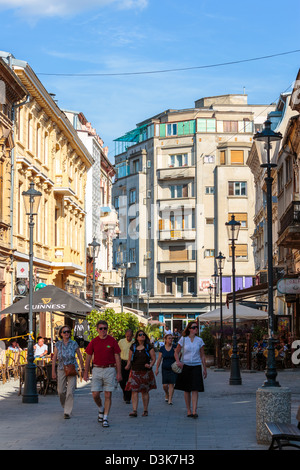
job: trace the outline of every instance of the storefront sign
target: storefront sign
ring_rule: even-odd
[[[289,279],[281,279],[277,284],[277,288],[280,294],[300,294],[300,279],[296,278],[292,279],[291,278]]]
[[[17,262],[17,278],[28,278],[29,276],[29,266],[28,262]]]

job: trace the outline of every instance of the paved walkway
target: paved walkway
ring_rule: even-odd
[[[13,380],[6,384],[0,384],[0,449],[29,450],[122,450],[162,450],[171,452],[205,450],[266,450],[268,446],[258,445],[256,441],[256,390],[262,386],[266,375],[262,372],[250,373],[242,372],[242,385],[229,386],[229,371],[215,371],[209,368],[205,386],[205,392],[199,395],[198,412],[199,416],[197,420],[186,417],[183,392],[175,391],[173,407],[165,403],[160,374],[157,379],[158,389],[150,392],[149,417],[142,417],[142,403],[140,399],[137,419],[128,417],[132,405],[124,404],[120,387],[114,392],[111,412],[109,418],[110,428],[103,428],[97,421],[97,408],[93,401],[89,383],[81,382],[77,388],[72,419],[64,421],[62,411],[57,395],[39,396],[39,404],[22,404],[22,397],[18,395],[18,382]],[[296,424],[296,412],[300,403],[300,368],[290,371],[278,371],[278,378],[280,385],[290,387],[292,394],[292,423]]]

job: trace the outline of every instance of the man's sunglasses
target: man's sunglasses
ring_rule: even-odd
[[[107,330],[107,327],[99,327],[98,330]]]

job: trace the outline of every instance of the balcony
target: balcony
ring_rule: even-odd
[[[162,261],[158,262],[158,272],[159,274],[166,273],[164,274],[171,273],[176,273],[179,277],[181,274],[188,273],[195,273],[196,271],[196,261],[194,260],[187,260],[183,261]]]
[[[298,249],[300,248],[300,201],[293,201],[288,207],[284,215],[280,219],[280,226],[278,234],[278,239],[277,244],[284,247]]]
[[[182,229],[184,230],[178,229],[180,230],[160,230],[159,233],[159,239],[160,241],[181,240],[195,240],[196,233],[196,229]]]
[[[164,179],[165,180],[176,179],[191,178],[195,178],[195,167],[190,167],[186,166],[186,167],[182,166],[184,167],[171,167],[163,169],[158,169],[157,172],[157,178],[160,180]]]

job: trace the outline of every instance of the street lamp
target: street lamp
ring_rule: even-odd
[[[262,132],[259,132],[254,135],[253,139],[265,143],[266,155],[262,151],[262,157],[266,157],[266,161],[260,166],[267,169],[267,176],[265,179],[267,190],[267,243],[268,247],[267,251],[268,259],[268,318],[269,328],[268,351],[266,375],[267,379],[264,383],[264,387],[276,387],[280,386],[278,381],[276,381],[276,375],[277,377],[275,354],[274,341],[274,320],[273,297],[273,248],[272,225],[272,187],[273,179],[271,176],[271,169],[277,166],[275,163],[271,163],[270,158],[271,142],[279,142],[282,138],[282,133],[271,131],[271,121],[267,120],[264,124],[264,128]]]
[[[126,273],[126,267],[124,263],[123,262],[120,268],[121,280],[121,312],[123,312],[124,298],[124,281]]]
[[[233,214],[230,221],[225,224],[227,226],[228,234],[228,238],[231,243],[232,270],[233,296],[233,346],[231,360],[231,373],[229,383],[231,385],[240,385],[242,382],[240,373],[240,369],[238,353],[237,345],[236,328],[236,309],[235,286],[235,242],[238,238],[239,231],[241,223],[235,220],[235,216]]]
[[[100,248],[100,244],[97,242],[95,237],[93,237],[93,241],[92,242],[88,244],[89,254],[90,258],[94,259],[93,260],[93,293],[92,302],[93,310],[95,307],[95,260],[99,255]]]
[[[212,309],[212,292],[214,288],[212,285],[209,285],[208,289],[209,293],[210,303],[210,312]]]
[[[137,291],[137,310],[139,310],[139,300],[140,292],[141,282],[139,278],[138,277],[135,283],[135,287]]]
[[[211,277],[213,278],[214,290],[214,308],[216,309],[217,307],[216,302],[217,304],[216,300],[217,294],[217,282],[218,274],[215,272]]]
[[[23,398],[23,403],[38,403],[38,398],[36,382],[36,366],[34,363],[33,336],[33,312],[32,306],[33,284],[33,239],[34,219],[34,215],[37,215],[40,200],[42,193],[34,189],[34,182],[30,182],[30,187],[28,191],[23,191],[22,194],[24,201],[26,215],[29,215],[29,328],[28,351],[28,358],[25,370],[25,378]]]
[[[225,260],[226,259],[220,251],[219,254],[219,255],[215,258],[217,262],[217,266],[219,270],[219,289],[220,309],[220,320],[221,330],[221,334],[223,334],[223,324],[222,305],[222,272],[224,268]]]
[[[217,264],[217,266],[219,270],[219,288],[220,310],[220,327],[219,346],[218,367],[222,369],[222,357],[223,335],[223,315],[222,294],[222,270],[224,269],[225,259],[226,259],[220,251],[219,254],[216,258]]]

